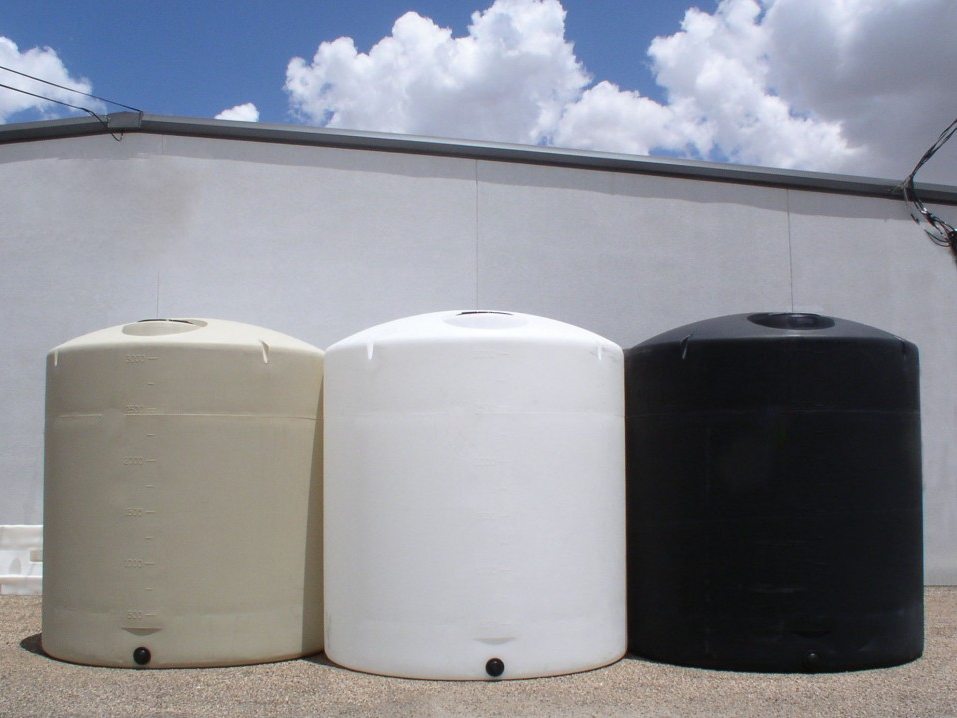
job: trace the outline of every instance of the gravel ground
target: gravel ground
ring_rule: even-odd
[[[926,594],[926,642],[924,658],[902,667],[850,673],[811,675],[759,674],[712,671],[657,664],[630,656],[609,667],[572,676],[520,681],[459,683],[394,679],[356,673],[331,665],[323,656],[258,666],[210,669],[127,670],[77,666],[47,658],[40,649],[40,597],[0,596],[0,716],[143,716],[171,718],[209,716],[715,716],[949,716],[957,718],[957,587],[928,587]]]

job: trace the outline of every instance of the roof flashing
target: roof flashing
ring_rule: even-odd
[[[452,157],[479,160],[522,163],[726,182],[902,200],[901,180],[897,180],[669,158],[468,140],[322,128],[302,125],[260,123],[153,115],[140,112],[120,112],[109,114],[106,124],[93,117],[85,117],[0,125],[0,145],[4,144],[93,135],[134,132],[216,139],[319,146]],[[957,205],[957,186],[918,183],[917,188],[925,202]]]

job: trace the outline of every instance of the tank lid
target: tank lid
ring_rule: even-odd
[[[831,328],[835,326],[834,318],[816,314],[804,313],[762,313],[760,314],[753,314],[747,317],[748,321],[768,328],[806,331]]]
[[[134,323],[124,325],[121,331],[125,334],[135,336],[157,336],[183,333],[195,330],[208,325],[207,321],[196,319],[145,319]]]

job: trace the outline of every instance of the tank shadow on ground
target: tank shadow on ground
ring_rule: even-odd
[[[339,670],[347,670],[329,660],[323,651],[309,656],[305,656],[299,659],[299,660],[310,663]]]
[[[23,639],[20,643],[20,647],[24,650],[34,654],[52,662],[71,666],[71,662],[63,660],[45,652],[42,646],[42,632],[31,635]],[[72,664],[73,665],[82,665],[80,664]]]
[[[53,660],[49,655],[43,651],[41,641],[42,633],[36,633],[25,638],[19,644],[22,649],[39,656]]]

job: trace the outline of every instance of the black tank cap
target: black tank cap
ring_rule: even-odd
[[[782,329],[815,330],[831,328],[835,326],[835,321],[830,317],[807,313],[763,313],[748,316],[748,320],[759,325],[770,328]]]

